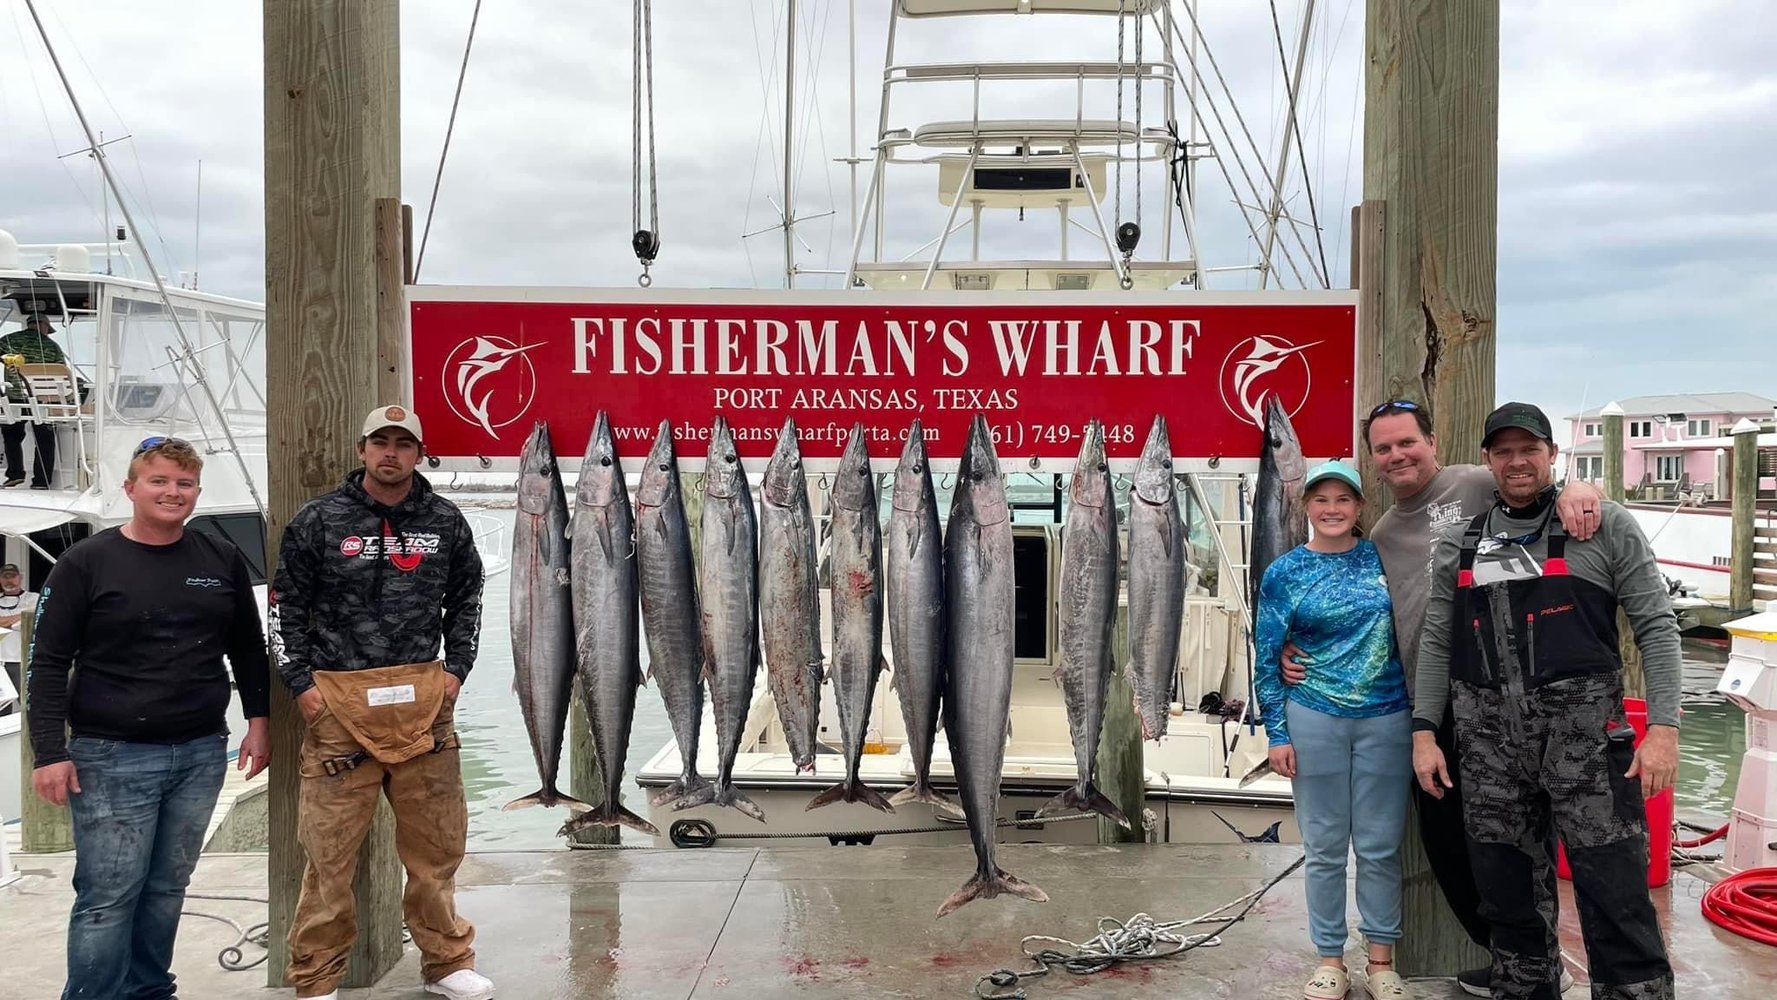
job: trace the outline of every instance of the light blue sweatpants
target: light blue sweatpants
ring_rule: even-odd
[[[1393,944],[1402,934],[1401,853],[1412,775],[1411,712],[1407,711],[1366,719],[1337,718],[1289,701],[1285,711],[1298,770],[1293,785],[1296,818],[1306,849],[1306,891],[1311,939],[1322,957],[1343,955],[1347,941],[1346,880],[1349,853],[1354,849],[1357,859],[1356,899],[1362,935],[1373,944]]]

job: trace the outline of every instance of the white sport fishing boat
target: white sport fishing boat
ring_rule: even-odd
[[[873,168],[845,278],[853,286],[983,293],[1134,289],[1191,291],[1202,286],[1192,202],[1196,161],[1210,154],[1206,144],[1181,136],[1174,103],[1192,88],[1179,64],[1173,6],[1160,0],[898,0],[892,5],[879,120]],[[1245,588],[1244,482],[1236,475],[1178,476],[1196,568],[1188,599],[1167,737],[1143,744],[1147,816],[1132,816],[1150,840],[1182,844],[1297,839],[1289,782],[1269,775],[1242,787],[1241,778],[1265,759],[1266,736],[1248,714],[1212,710],[1248,701],[1251,681]],[[1008,476],[1014,516],[1017,621],[1015,675],[1000,808],[1002,820],[1027,819],[1077,777],[1069,727],[1058,684],[1057,582],[1067,499],[1064,476],[1016,474]],[[833,843],[869,843],[876,831],[938,827],[939,831],[896,836],[893,842],[956,841],[965,836],[962,821],[919,802],[889,814],[844,802],[805,812],[809,799],[845,774],[833,693],[823,692],[817,774],[797,773],[761,669],[734,782],[765,811],[763,824],[735,810],[706,806],[680,812],[654,806],[648,813],[665,843],[715,831],[726,844],[761,834],[826,834]],[[939,25],[1028,15],[1074,14],[1080,34],[1114,57],[1082,62],[906,62],[901,57],[907,35],[941,43]],[[861,777],[885,796],[906,787],[915,775],[899,703],[885,676],[875,694]],[[937,202],[948,209],[928,241],[902,258],[884,250],[898,227],[885,224],[885,193],[890,175],[923,171],[937,180]],[[1043,259],[981,260],[982,218],[986,213],[1056,213],[1054,255]],[[1129,235],[1103,211],[1126,171],[1147,174],[1158,255],[1136,256],[1117,244]],[[942,121],[902,124],[891,96],[945,87],[974,97]],[[1096,822],[1053,822],[1002,831],[1008,841],[1094,842]],[[645,795],[660,790],[681,773],[679,749],[670,739],[636,775]],[[1048,117],[995,117],[998,108],[1028,115],[1031,94],[1072,95]],[[700,739],[699,774],[715,775],[717,739],[707,707]],[[931,770],[936,786],[955,791],[947,741],[940,736]],[[1120,43],[1146,28],[1149,60]],[[969,229],[970,252],[945,256],[962,229]],[[940,513],[950,508],[950,476],[938,479]],[[821,518],[828,497],[811,481],[812,507]],[[884,520],[892,493],[879,487]],[[1127,505],[1127,480],[1118,484],[1119,503]],[[1151,120],[1141,120],[1142,90]]]
[[[17,332],[28,315],[48,318],[67,362],[22,366],[27,398],[0,402],[0,423],[26,422],[55,429],[55,472],[46,490],[27,484],[35,446],[33,433],[24,442],[27,483],[0,490],[0,538],[5,562],[19,565],[28,591],[38,590],[60,553],[93,533],[128,521],[132,509],[121,487],[133,452],[145,438],[163,435],[189,440],[205,459],[204,488],[190,527],[226,536],[245,552],[263,597],[266,553],[261,499],[266,475],[263,305],[218,295],[158,285],[145,277],[122,227],[108,243],[22,244],[0,230],[0,336]],[[21,785],[19,715],[0,716],[0,819],[19,816]],[[237,744],[245,728],[237,701],[231,701],[229,727]]]

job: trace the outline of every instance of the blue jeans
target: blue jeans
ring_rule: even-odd
[[[1411,712],[1407,711],[1366,719],[1337,718],[1291,702],[1286,704],[1286,717],[1296,756],[1297,775],[1293,780],[1296,818],[1306,849],[1306,891],[1311,939],[1322,957],[1343,956],[1347,940],[1346,877],[1349,855],[1354,848],[1357,858],[1356,898],[1362,935],[1374,944],[1393,944],[1402,936],[1401,853],[1412,774]]]
[[[170,968],[184,895],[223,783],[226,764],[226,736],[218,734],[182,744],[158,745],[89,738],[71,739],[68,749],[82,791],[69,796],[76,856],[74,883],[76,897],[69,923],[67,946],[68,974],[63,1000],[160,1000],[176,995]]]

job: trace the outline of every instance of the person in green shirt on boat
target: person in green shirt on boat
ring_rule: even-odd
[[[66,364],[66,357],[60,345],[49,337],[55,330],[44,313],[26,314],[22,329],[0,337],[0,357],[7,359],[4,366],[8,401],[15,404],[26,402],[29,398],[25,381],[17,366],[21,364]],[[3,486],[10,489],[25,482],[22,445],[27,423],[32,427],[35,450],[31,482],[31,489],[49,489],[54,477],[56,453],[56,437],[54,424],[21,420],[0,425],[0,437],[3,441],[6,466]]]

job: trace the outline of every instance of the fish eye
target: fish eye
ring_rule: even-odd
[[[1097,471],[1102,472],[1107,471],[1108,467],[1106,463],[1100,462],[1097,466]]]
[[[600,461],[601,466],[607,467],[611,465],[613,460],[608,456],[601,456]]]
[[[1173,464],[1169,457],[1168,459],[1163,459],[1161,463],[1164,468],[1171,469]]]
[[[923,464],[919,463],[915,463],[911,470],[915,473],[921,473],[925,470]]]
[[[726,462],[732,463],[736,461],[736,455],[731,453],[724,456]]]
[[[669,471],[669,467],[667,463],[663,463],[658,466],[659,470],[663,472]]]

